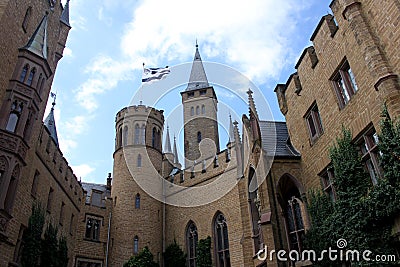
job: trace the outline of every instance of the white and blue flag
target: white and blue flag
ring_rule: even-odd
[[[142,83],[150,83],[154,81],[160,80],[166,77],[170,72],[170,70],[168,66],[164,67],[166,68],[147,68],[143,67],[143,70]]]

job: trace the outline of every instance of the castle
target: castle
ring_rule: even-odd
[[[373,183],[380,177],[376,139],[382,106],[385,102],[392,119],[400,116],[400,87],[398,75],[400,70],[398,21],[400,17],[400,3],[396,1],[379,1],[333,0],[330,5],[333,15],[324,15],[311,36],[313,45],[305,48],[295,67],[295,71],[284,84],[278,84],[275,89],[280,109],[287,122],[260,120],[252,92],[248,91],[249,114],[243,114],[241,130],[236,122],[230,122],[229,141],[226,147],[220,144],[218,129],[218,97],[208,81],[197,45],[187,88],[181,92],[184,123],[184,168],[178,159],[175,140],[170,140],[169,131],[163,139],[164,111],[142,105],[124,107],[117,113],[115,123],[116,134],[113,172],[109,174],[104,185],[79,182],[59,148],[53,108],[43,122],[44,113],[58,61],[62,58],[69,30],[69,0],[64,6],[58,1],[19,1],[1,0],[0,5],[0,48],[3,52],[0,73],[0,266],[20,266],[22,239],[33,202],[41,202],[46,210],[46,222],[57,223],[59,234],[67,237],[69,266],[82,267],[122,266],[125,262],[147,245],[162,267],[164,249],[175,241],[187,254],[187,266],[196,266],[196,242],[210,235],[213,266],[307,266],[310,262],[290,263],[260,260],[256,255],[260,248],[293,250],[302,251],[304,235],[311,223],[306,207],[306,192],[312,188],[319,188],[335,199],[335,188],[328,150],[344,126],[351,129]],[[400,221],[396,221],[392,232],[393,238],[399,239]]]

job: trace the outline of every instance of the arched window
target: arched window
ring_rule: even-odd
[[[161,134],[160,130],[157,130],[157,135],[156,146],[160,151],[161,149]]]
[[[32,84],[32,82],[36,72],[36,70],[34,67],[30,72],[27,82],[27,83],[30,87]]]
[[[6,129],[7,130],[11,132],[15,132],[20,116],[22,112],[23,107],[23,103],[22,102],[14,101],[12,105],[8,120],[7,124]]]
[[[137,160],[137,167],[142,167],[142,157],[139,153],[138,155]]]
[[[118,147],[121,147],[122,145],[122,128],[119,128],[118,137]]]
[[[0,186],[2,186],[2,183],[4,179],[3,180],[3,176],[8,168],[8,163],[5,157],[3,156],[1,156],[0,159]]]
[[[28,8],[25,15],[22,25],[22,27],[25,33],[26,31],[27,33],[27,30],[29,23],[31,15],[32,9],[32,7],[28,7]]]
[[[123,146],[126,146],[128,142],[128,127],[126,126],[124,126],[123,135]]]
[[[194,267],[196,266],[197,248],[198,239],[197,228],[194,222],[190,221],[188,224],[186,232],[186,238],[187,256],[188,266],[190,267]]]
[[[20,169],[19,165],[16,165],[13,170],[9,184],[4,203],[4,208],[10,215],[13,205],[17,188],[17,184],[19,177],[20,173]]]
[[[140,128],[138,124],[135,125],[134,138],[134,143],[135,145],[139,144],[140,140]]]
[[[39,95],[41,95],[43,91],[44,86],[46,78],[44,76],[43,79],[42,79],[40,84]]]
[[[140,195],[138,192],[135,198],[135,207],[136,209],[140,209]]]
[[[254,249],[255,254],[260,250],[262,245],[261,230],[258,224],[260,217],[259,209],[260,205],[260,201],[258,189],[258,183],[256,174],[253,168],[250,168],[248,179],[248,199],[250,216],[250,220],[252,228],[253,235]]]
[[[305,230],[304,222],[305,206],[302,201],[298,185],[302,186],[296,179],[288,175],[286,175],[279,179],[278,185],[279,193],[279,199],[283,212],[285,223],[286,223],[287,239],[289,243],[289,250],[295,250],[302,254],[304,240]]]
[[[226,220],[223,214],[219,212],[215,217],[214,222],[214,235],[215,249],[216,267],[230,267],[229,241],[228,236],[228,230]]]
[[[202,135],[200,131],[197,133],[197,142],[200,143],[202,139]]]
[[[205,114],[205,105],[202,105],[201,112],[203,114]]]
[[[156,128],[154,127],[152,131],[152,147],[155,148],[156,146],[156,141],[157,137],[156,134],[157,136]]]
[[[133,252],[134,254],[138,254],[139,252],[139,240],[138,236],[135,236],[134,239],[134,247]]]
[[[22,70],[20,77],[20,82],[24,82],[28,71],[29,70],[29,66],[27,63]]]
[[[194,107],[191,107],[191,110],[190,113],[192,117],[194,114]]]
[[[37,81],[36,88],[37,89],[39,89],[40,85],[43,75],[41,72]]]
[[[196,108],[196,115],[199,115],[200,111],[200,109],[198,105]]]
[[[143,124],[141,129],[140,140],[140,144],[145,145],[146,128],[145,124]]]

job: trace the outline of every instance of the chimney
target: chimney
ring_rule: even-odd
[[[107,190],[111,190],[111,184],[112,180],[111,173],[108,173],[107,181],[107,185],[106,186]]]

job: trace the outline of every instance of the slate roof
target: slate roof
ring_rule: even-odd
[[[54,106],[55,104],[53,102],[53,106],[50,111],[44,122],[44,124],[49,131],[50,133],[50,135],[53,139],[57,146],[59,146],[58,138],[55,121],[54,114]]]
[[[38,26],[34,33],[32,35],[27,44],[23,49],[25,49],[33,53],[34,53],[42,58],[47,59],[47,23],[48,17],[49,16],[45,15]]]
[[[294,148],[290,141],[290,139],[286,124],[285,122],[271,121],[259,121],[263,150],[269,155],[277,157],[282,157],[289,158],[287,157],[298,158],[302,155]]]
[[[204,88],[208,88],[209,86],[208,80],[206,75],[202,61],[200,55],[197,43],[196,45],[196,49],[195,56],[193,62],[188,86],[185,91],[189,91]]]
[[[103,184],[99,184],[89,183],[82,182],[82,186],[85,191],[87,192],[86,199],[85,203],[88,204],[99,207],[105,207],[105,198],[111,196],[111,191],[107,189],[107,186]],[[94,190],[102,193],[95,196],[97,197],[92,197],[93,193],[93,189]],[[100,194],[100,198],[96,196]]]

